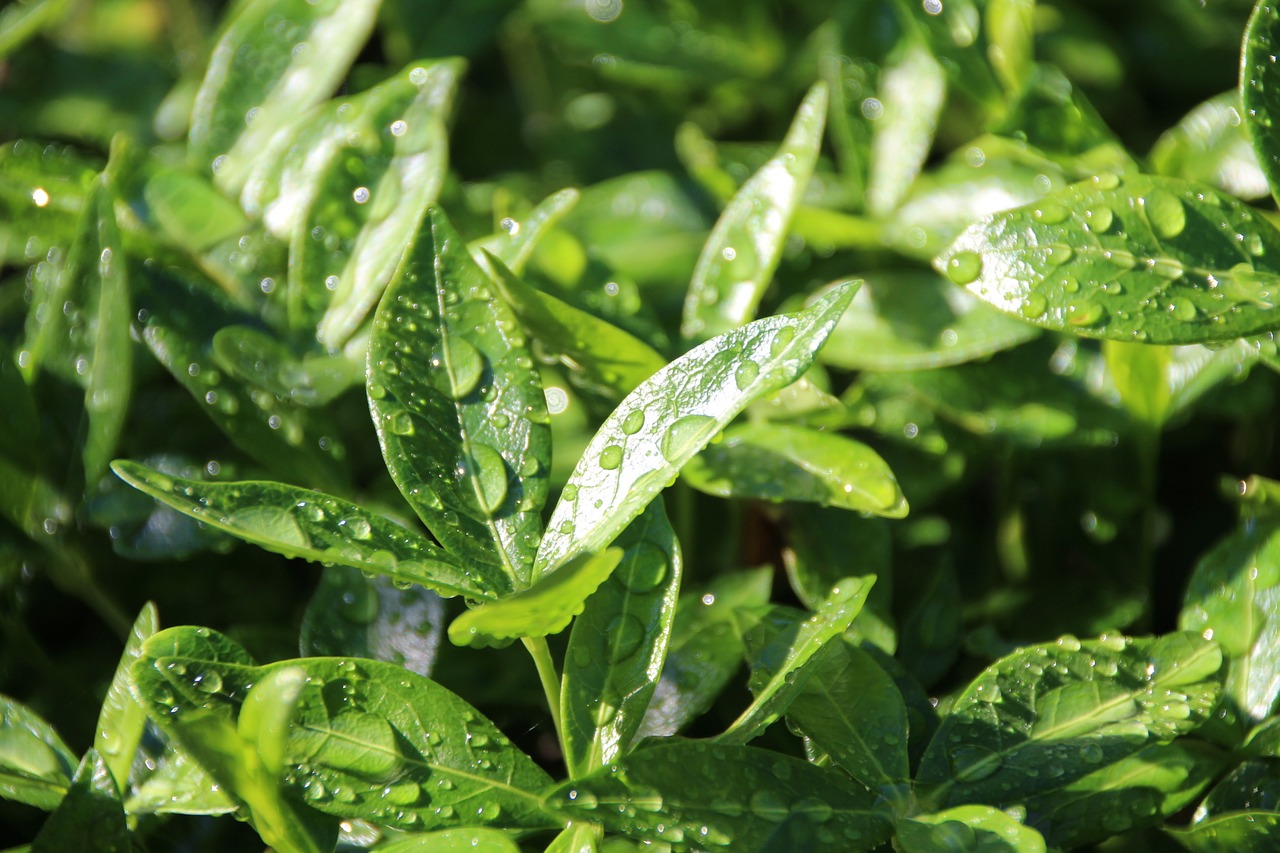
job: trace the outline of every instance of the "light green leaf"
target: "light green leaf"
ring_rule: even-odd
[[[143,195],[152,216],[164,234],[184,248],[194,253],[211,249],[221,242],[244,233],[251,227],[245,216],[235,204],[204,179],[188,172],[162,167],[148,178],[143,188]]]
[[[228,723],[247,712],[240,706],[249,687],[282,670],[301,670],[306,675],[282,760],[286,766],[284,782],[305,803],[321,811],[413,831],[485,824],[501,827],[547,828],[555,824],[542,808],[539,792],[552,780],[476,710],[443,687],[391,663],[334,658],[307,658],[257,667],[228,639],[207,629],[188,627],[161,632],[146,643],[144,658],[134,667],[134,679],[141,695],[152,702],[149,711],[166,730],[185,718],[207,717]],[[167,713],[170,703],[180,707],[177,716]],[[343,697],[338,708],[330,704],[333,696]]]
[[[570,777],[581,775],[611,762],[627,751],[648,707],[665,660],[680,589],[682,561],[679,545],[660,501],[655,501],[616,539],[615,546],[623,549],[622,559],[610,578],[586,600],[585,608],[575,622],[564,659],[561,693],[561,715]]]
[[[951,82],[969,94],[980,105],[992,110],[1000,101],[999,88],[984,51],[979,6],[974,0],[949,0],[938,7],[910,0],[898,0],[896,6],[908,29],[920,34],[929,48],[947,71]]]
[[[420,534],[349,502],[322,493],[272,482],[204,482],[168,475],[127,460],[117,460],[111,467],[122,479],[165,504],[201,522],[286,557],[348,566],[388,577],[394,581],[418,583],[446,597],[461,595],[474,600],[489,600],[511,589],[509,580],[497,570],[483,566],[464,567]]]
[[[1272,714],[1280,697],[1280,524],[1266,515],[1246,518],[1237,530],[1223,539],[1198,561],[1189,580],[1178,624],[1180,628],[1210,636],[1218,643],[1227,661],[1226,692],[1240,713],[1251,724],[1261,723]]]
[[[65,19],[72,0],[30,0],[30,2],[15,2],[0,11],[0,59],[4,58],[46,28],[55,25]]]
[[[404,496],[440,543],[459,559],[482,567],[499,566],[518,588],[528,587],[541,525],[539,513],[546,498],[550,447],[549,418],[540,380],[520,328],[505,302],[493,294],[490,284],[441,210],[432,210],[398,280],[387,290],[377,314],[369,353],[368,396],[387,467]]]
[[[1276,830],[1280,827],[1280,774],[1275,761],[1252,760],[1241,763],[1216,784],[1196,809],[1190,825],[1184,829],[1166,829],[1178,842],[1188,849],[1200,853],[1264,853],[1274,847]]]
[[[572,188],[559,191],[547,197],[522,220],[506,219],[501,223],[502,233],[476,242],[470,248],[476,261],[496,280],[493,269],[488,266],[488,255],[495,256],[511,272],[519,276],[543,237],[555,227],[576,205],[581,194]]]
[[[905,702],[889,675],[864,651],[844,641],[832,641],[807,672],[804,685],[792,701],[786,712],[789,725],[830,755],[833,762],[870,790],[876,790],[879,786],[904,782],[908,777],[908,720]]]
[[[122,656],[103,703],[95,730],[94,748],[109,769],[118,790],[128,791],[129,776],[144,730],[146,717],[143,709],[129,692],[128,673],[133,661],[137,659],[143,642],[159,629],[158,613],[154,604],[149,602],[143,608],[134,622]]]
[[[547,805],[573,819],[603,823],[606,829],[643,842],[686,844],[705,849],[761,850],[783,822],[793,821],[800,845],[789,849],[838,850],[870,850],[889,838],[889,821],[874,810],[872,794],[852,785],[840,774],[776,752],[747,746],[675,740],[641,749],[590,775],[564,783],[547,795]]]
[[[1237,89],[1213,97],[1194,108],[1173,127],[1159,137],[1147,158],[1154,173],[1193,180],[1212,185],[1240,198],[1251,200],[1268,196],[1269,187],[1251,143],[1242,115],[1240,94]]]
[[[820,356],[820,362],[847,370],[915,370],[948,366],[968,362],[1015,346],[1036,336],[1039,332],[1031,325],[1008,317],[940,277],[927,273],[883,273],[870,276],[855,297]]]
[[[130,847],[130,839],[118,788],[106,763],[96,750],[90,749],[81,761],[65,797],[43,826],[31,845],[31,853],[61,853],[72,850],[124,851]]]
[[[750,706],[717,738],[717,742],[740,744],[750,741],[781,716],[806,684],[810,675],[821,667],[805,668],[819,654],[825,645],[842,635],[860,612],[875,581],[874,575],[860,578],[845,578],[832,588],[826,599],[810,617],[771,641],[756,657],[748,685],[754,698]]]
[[[726,206],[706,242],[693,273],[685,303],[681,333],[686,339],[699,342],[736,328],[751,320],[778,264],[790,221],[815,166],[827,109],[827,88],[820,82],[809,91],[776,155],[749,179]]]
[[[1008,92],[1016,93],[1021,89],[1030,75],[1034,60],[1035,16],[1035,0],[989,0],[985,12],[984,21],[988,44],[988,54],[992,67]]]
[[[723,497],[758,498],[774,501],[806,501],[895,518],[905,517],[909,508],[893,473],[881,457],[867,445],[839,434],[798,426],[757,423],[729,427],[722,440],[708,447],[690,461],[681,472],[685,481],[702,492]]]
[[[665,664],[638,736],[669,737],[705,712],[737,672],[745,653],[743,638],[735,631],[737,611],[766,605],[771,591],[773,573],[768,567],[719,576],[708,588],[682,596],[677,607]]]
[[[1273,58],[1280,49],[1280,12],[1274,4],[1259,1],[1255,5],[1244,34],[1240,70],[1239,88],[1246,126],[1260,165],[1270,185],[1273,197],[1280,198],[1280,147],[1272,126],[1280,117],[1280,69]]]
[[[1045,328],[1122,341],[1168,344],[1197,343],[1241,337],[1276,325],[1274,308],[1280,277],[1269,258],[1280,257],[1280,233],[1242,203],[1210,187],[1178,179],[1104,174],[1051,194],[1031,205],[991,216],[968,228],[935,262],[938,269],[997,308]]]
[[[49,723],[25,706],[8,697],[0,695],[0,797],[47,810],[54,810],[67,792],[77,765],[77,759]]]
[[[1043,837],[1036,830],[1024,825],[1006,812],[987,806],[974,805],[956,807],[938,812],[913,816],[895,826],[895,843],[903,853],[939,853],[951,850],[980,850],[984,853],[1045,853],[1047,848]]]
[[[462,827],[427,833],[417,833],[378,845],[373,849],[380,853],[520,853],[520,848],[510,833],[500,830],[471,827]]]
[[[274,134],[291,124],[335,90],[372,29],[379,3],[375,0],[251,0],[239,6],[219,38],[193,107],[189,140],[191,156],[201,169],[210,169],[221,186],[235,193],[243,184],[249,169]]]
[[[154,771],[135,781],[132,792],[125,802],[126,813],[132,815],[161,814],[218,815],[234,812],[238,806],[218,783],[185,751],[170,740],[163,752],[154,760],[156,765]]]
[[[1163,743],[1204,723],[1220,698],[1222,653],[1216,644],[1186,632],[1148,639],[1108,636],[1084,643],[1067,635],[1055,643],[1023,648],[991,665],[962,692],[928,747],[917,775],[918,783],[932,787],[928,800],[940,806],[979,802],[999,806],[1039,795],[1042,809],[1051,809],[1072,797],[1063,791],[1075,781],[1131,757],[1149,745]]]
[[[1120,401],[1136,421],[1149,429],[1158,431],[1169,413],[1172,395],[1167,379],[1173,351],[1169,347],[1122,343],[1113,339],[1103,342],[1103,357]]]
[[[597,554],[579,554],[556,572],[539,580],[532,585],[497,601],[477,607],[458,616],[449,627],[448,634],[451,641],[459,645],[494,645],[510,639],[522,637],[541,637],[561,632],[583,610],[586,599],[600,587],[619,564],[623,556],[621,548],[608,548]]]
[[[609,322],[572,306],[523,282],[500,263],[491,264],[495,284],[521,323],[538,341],[548,353],[557,357],[570,370],[579,374],[587,385],[617,399],[629,393],[666,364],[666,360],[648,344]]]
[[[807,369],[854,293],[856,285],[842,284],[827,292],[803,312],[764,319],[725,334],[694,349],[657,372],[632,392],[602,424],[577,464],[553,512],[537,556],[534,576],[553,571],[577,553],[591,552],[609,543],[658,493],[675,479],[681,467],[707,444],[739,412],[754,399],[788,385]]]
[[[219,365],[242,380],[265,390],[278,398],[307,407],[320,407],[332,401],[348,389],[364,380],[365,365],[363,357],[356,359],[344,353],[333,356],[327,354],[298,357],[275,337],[247,326],[225,326],[213,336],[213,349]]]
[[[866,199],[868,211],[875,216],[885,217],[901,203],[928,156],[945,97],[946,81],[943,68],[923,46],[911,43],[893,58],[881,75],[877,113],[873,113],[869,182]]]

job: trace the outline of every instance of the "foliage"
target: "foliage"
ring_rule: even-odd
[[[734,850],[1272,850],[1280,813],[1280,483],[1274,481],[1280,178],[1280,11],[1267,3],[909,0],[822,4],[393,0],[21,0],[0,10],[0,846],[31,850],[526,851]]]

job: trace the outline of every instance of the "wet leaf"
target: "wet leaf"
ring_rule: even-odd
[[[0,695],[0,797],[47,810],[55,809],[68,790],[77,764],[76,758],[49,723],[25,706],[8,697]]]
[[[348,71],[349,65],[364,43],[374,23],[378,3],[373,0],[309,2],[305,0],[255,0],[239,7],[224,29],[215,48],[193,107],[189,140],[192,160],[202,169],[210,169],[221,186],[234,192],[242,186],[248,169],[274,134],[286,128],[332,92]]]
[[[1272,714],[1280,695],[1280,524],[1265,515],[1246,518],[1237,530],[1223,539],[1198,561],[1189,580],[1178,627],[1210,636],[1219,644],[1227,661],[1226,694],[1249,724],[1260,723]]]
[[[827,91],[825,84],[818,83],[810,90],[777,154],[747,181],[725,208],[707,240],[693,273],[685,303],[681,332],[685,338],[698,343],[738,327],[752,319],[777,266],[790,222],[814,168],[825,122]]]
[[[228,326],[219,330],[213,337],[213,349],[219,365],[240,379],[263,389],[278,398],[307,407],[320,407],[330,402],[347,390],[364,380],[365,367],[363,360],[341,355],[317,355],[298,357],[275,337],[246,326]]]
[[[417,833],[378,845],[376,849],[379,853],[520,853],[520,849],[509,833],[500,830],[471,827],[462,827],[427,833]]]
[[[979,104],[989,108],[999,102],[999,86],[985,55],[979,7],[973,0],[952,0],[937,6],[901,0],[895,4],[907,28],[920,34],[929,48],[947,71],[949,80],[968,94]]]
[[[587,599],[584,610],[575,621],[564,660],[561,691],[561,715],[570,777],[580,775],[610,763],[628,750],[651,700],[665,660],[680,589],[682,559],[678,543],[660,501],[655,501],[616,539],[615,546],[624,550],[620,562],[609,579]]]
[[[1274,844],[1275,832],[1280,823],[1280,764],[1273,759],[1247,761],[1240,764],[1215,786],[1196,809],[1190,825],[1186,828],[1166,829],[1184,847],[1198,853],[1262,853]]]
[[[1232,339],[1274,326],[1273,301],[1280,277],[1270,258],[1280,255],[1280,233],[1238,201],[1210,187],[1177,179],[1103,174],[1047,196],[1031,205],[988,217],[966,230],[934,263],[948,277],[1006,313],[1047,328],[1085,336],[1132,342],[1183,344]]]
[[[485,567],[498,566],[518,588],[528,587],[541,528],[539,512],[546,498],[551,437],[542,386],[521,330],[506,304],[493,294],[490,283],[442,212],[436,209],[428,216],[400,279],[389,288],[377,313],[369,355],[368,396],[387,466],[402,493],[440,543],[460,559]]]
[[[459,594],[478,601],[493,598],[511,588],[506,577],[491,567],[461,565],[426,538],[393,521],[344,500],[321,493],[273,482],[202,482],[164,474],[134,462],[119,460],[111,467],[125,481],[171,507],[210,526],[284,556],[324,563],[345,565],[401,582],[421,584],[448,598]]]
[[[144,710],[129,692],[128,672],[140,653],[142,643],[159,629],[158,614],[154,603],[147,603],[134,622],[121,659],[103,702],[95,730],[94,748],[108,769],[119,792],[127,791],[130,773],[144,730],[146,718]]]
[[[578,462],[554,510],[536,560],[535,575],[551,571],[577,553],[590,552],[608,543],[676,476],[682,466],[752,400],[788,385],[806,370],[852,297],[854,286],[844,284],[828,292],[803,312],[760,320],[701,345],[660,370],[633,391],[603,423]]]
[[[929,153],[945,96],[945,75],[942,67],[922,45],[907,45],[882,72],[878,99],[863,102],[863,112],[872,122],[869,180],[866,206],[872,215],[883,217],[899,206],[920,171]]]
[[[723,497],[758,498],[774,501],[806,501],[895,518],[907,515],[907,501],[887,464],[869,446],[840,434],[781,424],[747,424],[728,428],[722,440],[705,449],[685,466],[681,476],[699,491]]]
[[[1269,187],[1251,143],[1242,115],[1240,92],[1233,90],[1213,97],[1194,108],[1173,127],[1159,137],[1148,156],[1153,173],[1207,183],[1243,199],[1258,199],[1268,195]]]
[[[31,844],[31,853],[58,853],[69,850],[92,850],[107,853],[129,853],[131,844],[118,788],[106,763],[96,750],[90,749],[83,757],[65,796]]]
[[[580,193],[573,189],[565,189],[548,196],[522,220],[504,219],[500,225],[502,233],[494,235],[471,246],[475,260],[495,278],[495,283],[502,284],[492,269],[488,267],[488,255],[495,256],[511,272],[519,276],[541,241],[573,208],[580,198]]]
[[[284,783],[308,805],[325,812],[411,830],[490,824],[500,827],[546,828],[554,823],[544,812],[537,792],[552,781],[509,742],[494,725],[444,687],[390,663],[333,658],[308,658],[256,667],[230,640],[207,629],[184,628],[167,630],[150,639],[132,673],[140,692],[151,704],[148,710],[164,729],[180,728],[186,719],[221,721],[225,725],[247,713],[247,687],[286,669],[304,674],[281,760],[286,768]],[[175,716],[168,712],[170,702],[180,709]],[[158,701],[163,694],[173,697],[166,704]]]
[[[895,842],[904,853],[933,853],[937,851],[958,849],[987,851],[987,853],[1045,853],[1046,845],[1043,837],[1034,829],[1026,826],[1006,812],[987,806],[959,806],[938,812],[913,816],[895,826]]]
[[[760,850],[784,821],[792,820],[805,850],[871,849],[889,838],[888,820],[874,811],[871,793],[850,784],[839,774],[780,753],[739,745],[714,745],[703,742],[675,741],[639,750],[590,775],[564,783],[547,795],[548,806],[575,820],[598,821],[608,829],[644,842],[690,844],[703,849]]]
[[[155,770],[135,781],[132,792],[125,802],[125,811],[131,815],[161,814],[216,815],[233,813],[239,807],[218,783],[185,751],[169,740],[163,752],[155,759]]]
[[[1274,57],[1280,49],[1280,11],[1271,3],[1257,2],[1249,19],[1243,39],[1239,85],[1240,97],[1245,116],[1245,123],[1260,165],[1275,197],[1280,189],[1280,150],[1272,126],[1280,115],[1280,72]]]

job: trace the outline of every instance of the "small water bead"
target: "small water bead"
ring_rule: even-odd
[[[1058,224],[1064,221],[1068,218],[1069,214],[1068,210],[1064,207],[1055,203],[1049,202],[1045,202],[1033,209],[1032,214],[1032,218],[1038,222],[1046,224]]]
[[[1094,186],[1101,190],[1108,191],[1116,189],[1120,186],[1121,181],[1119,176],[1113,173],[1104,173],[1093,176],[1091,180]]]
[[[361,185],[354,190],[352,196],[354,201],[358,204],[363,204],[367,203],[370,197],[370,192],[368,188]]]
[[[961,251],[949,259],[945,266],[945,271],[948,278],[956,284],[961,285],[969,284],[980,276],[982,268],[982,257],[976,253],[971,251]]]
[[[608,445],[600,453],[599,461],[600,467],[606,470],[616,470],[621,464],[624,453],[623,448],[617,445]]]

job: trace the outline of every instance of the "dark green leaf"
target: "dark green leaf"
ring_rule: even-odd
[[[1260,165],[1271,187],[1273,196],[1280,197],[1280,151],[1272,125],[1280,116],[1280,71],[1274,58],[1280,50],[1280,13],[1274,4],[1259,1],[1255,5],[1245,31],[1241,57],[1239,87],[1241,102],[1246,117],[1245,123]]]
[[[158,614],[154,603],[148,603],[143,608],[134,623],[122,656],[102,706],[95,731],[94,747],[110,771],[118,790],[127,791],[130,771],[142,737],[146,718],[144,710],[129,692],[128,674],[133,661],[137,659],[143,642],[159,629]]]
[[[31,853],[62,853],[73,850],[96,851],[103,853],[129,853],[131,846],[119,790],[106,763],[96,751],[91,749],[84,756],[64,798],[37,835],[30,848]]]
[[[699,342],[738,327],[752,319],[777,266],[792,216],[813,172],[821,141],[827,105],[827,88],[820,82],[810,90],[777,154],[744,185],[726,207],[709,236],[696,265],[685,302],[681,332],[686,339]]]
[[[352,358],[345,353],[334,356],[320,355],[299,358],[273,336],[246,326],[228,326],[219,330],[213,337],[214,354],[221,366],[242,380],[265,390],[278,398],[307,407],[318,407],[327,404],[351,387],[363,381],[365,368],[362,358]]]
[[[627,751],[652,697],[665,660],[680,589],[682,559],[678,543],[660,501],[655,501],[616,539],[615,546],[623,549],[621,561],[609,580],[587,599],[584,610],[574,624],[565,658],[561,692],[566,760],[571,776],[581,775],[611,762]]]
[[[1034,829],[1026,826],[1006,812],[987,806],[974,805],[956,807],[933,813],[914,816],[897,824],[895,828],[895,843],[903,853],[939,853],[951,850],[979,850],[985,853],[1046,853],[1045,839]]]
[[[499,566],[518,588],[528,586],[541,527],[539,513],[546,498],[550,440],[545,397],[522,333],[505,302],[493,295],[489,281],[441,211],[435,209],[424,224],[401,276],[388,290],[378,310],[369,355],[368,394],[386,464],[402,493],[442,545],[457,557],[480,566]]]
[[[520,853],[520,848],[509,832],[484,828],[465,827],[411,835],[375,847],[377,853]]]
[[[674,741],[639,750],[590,775],[562,784],[547,796],[548,805],[575,820],[598,821],[608,829],[644,842],[686,844],[703,849],[720,848],[747,851],[761,850],[781,822],[794,817],[804,841],[818,851],[870,850],[888,838],[888,821],[873,810],[871,793],[847,783],[842,775],[778,753],[746,746]]]
[[[1103,174],[1052,194],[1031,205],[987,217],[964,232],[934,263],[946,275],[999,309],[1046,328],[1120,341],[1180,344],[1232,339],[1275,326],[1273,300],[1280,278],[1269,259],[1280,255],[1280,233],[1240,202],[1208,186],[1171,178]]]
[[[593,551],[609,543],[663,489],[673,481],[682,466],[752,400],[790,384],[807,369],[854,293],[855,286],[846,284],[829,291],[803,312],[760,320],[701,345],[660,370],[632,392],[602,424],[576,466],[552,514],[536,559],[535,576],[555,569],[576,554]]]
[[[68,788],[77,764],[76,758],[51,726],[28,707],[0,694],[0,797],[52,811],[62,799]]]
[[[699,491],[723,497],[758,498],[774,501],[807,501],[899,519],[908,513],[907,501],[887,464],[869,446],[840,434],[796,426],[772,424],[747,424],[728,428],[722,440],[705,449],[685,466],[681,475]]]
[[[1187,828],[1166,828],[1167,832],[1184,847],[1197,853],[1268,853],[1273,849],[1275,840],[1280,830],[1280,813],[1251,811],[1242,811],[1205,819]]]
[[[972,0],[952,0],[937,6],[903,0],[895,4],[908,27],[922,35],[927,45],[947,70],[950,80],[982,105],[990,107],[999,101],[999,92],[996,78],[986,60],[983,47],[979,5]]]
[[[343,565],[386,576],[397,582],[418,583],[447,597],[461,594],[475,600],[490,599],[510,589],[509,580],[497,570],[483,566],[463,567],[426,538],[382,516],[335,497],[274,482],[202,482],[164,474],[134,462],[118,460],[112,468],[126,482],[194,519],[284,556]]]
[[[1273,759],[1247,761],[1239,765],[1215,786],[1196,809],[1191,825],[1184,830],[1175,830],[1172,836],[1190,850],[1206,853],[1243,853],[1262,852],[1274,846],[1274,831],[1280,823],[1280,762]]]
[[[1067,635],[1056,643],[1024,648],[995,663],[969,685],[952,707],[925,754],[917,778],[921,784],[935,786],[929,798],[942,806],[976,802],[999,805],[1038,796],[1039,808],[1048,811],[1073,798],[1066,789],[1079,779],[1114,766],[1150,745],[1163,743],[1204,723],[1220,697],[1222,655],[1217,645],[1186,632],[1141,641],[1113,635],[1085,643]]]

